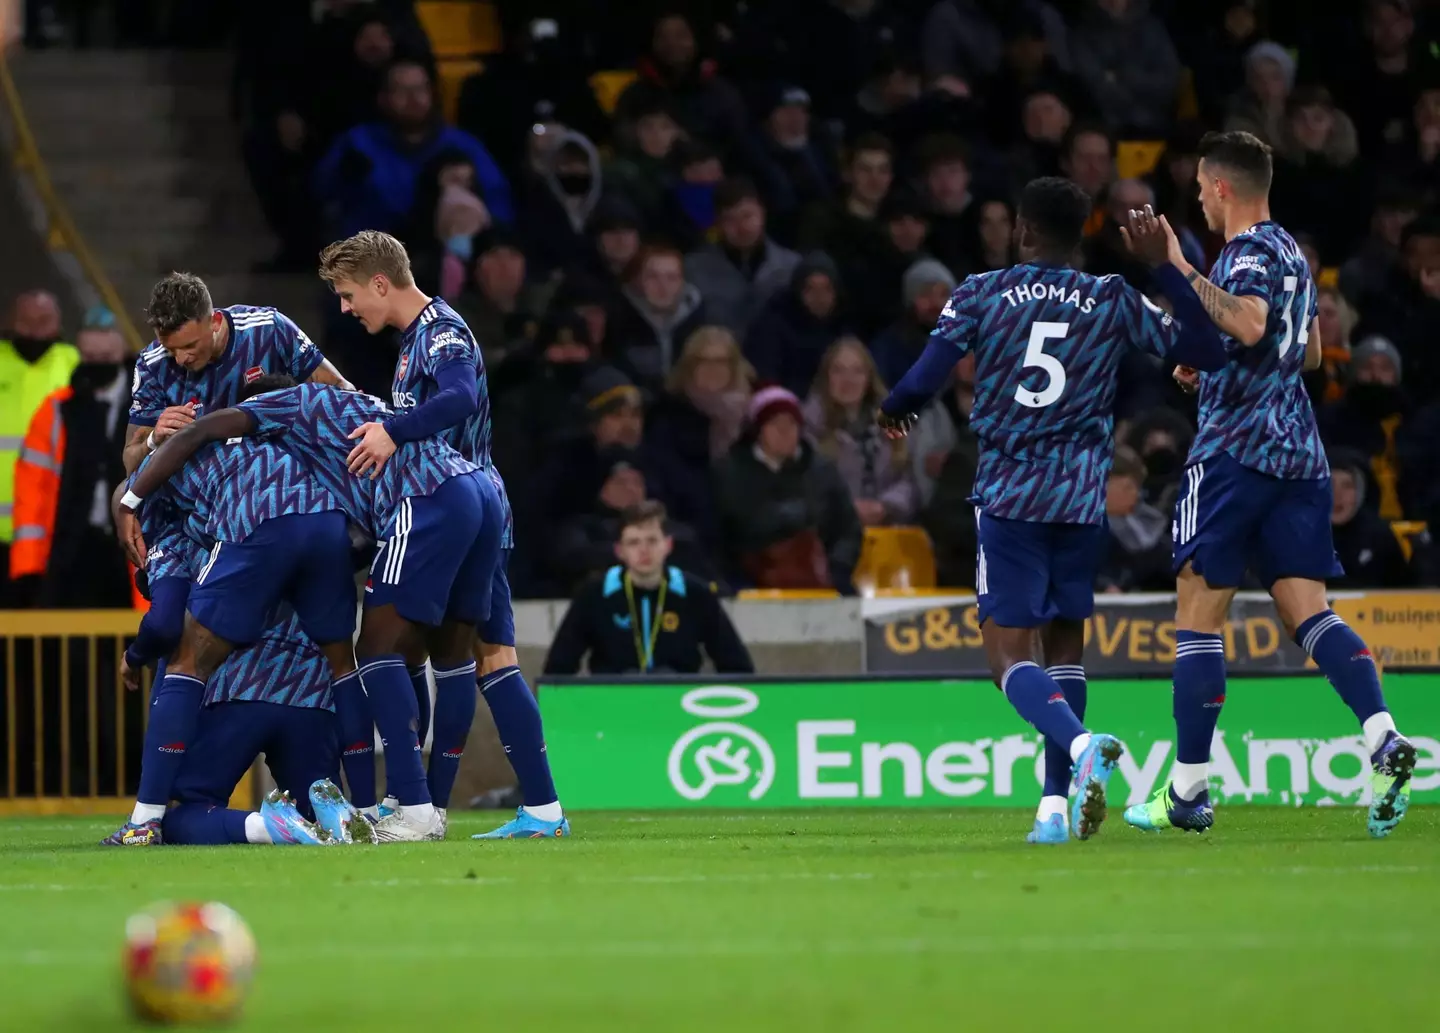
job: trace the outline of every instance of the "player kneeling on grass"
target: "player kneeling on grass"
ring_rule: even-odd
[[[1020,715],[1046,736],[1046,797],[1029,840],[1044,843],[1064,842],[1066,795],[1072,762],[1077,790],[1070,812],[1070,832],[1077,840],[1092,837],[1106,816],[1105,788],[1123,750],[1114,736],[1089,733],[1081,722],[1085,681],[1079,664],[1084,622],[1094,610],[1093,586],[1108,540],[1103,506],[1113,447],[1113,407],[1119,363],[1127,348],[1212,369],[1224,364],[1224,347],[1193,292],[1178,274],[1159,283],[1182,316],[1178,324],[1118,276],[1098,277],[1070,268],[1092,202],[1070,181],[1046,177],[1026,185],[1015,228],[1020,265],[968,278],[947,303],[923,355],[882,404],[878,422],[892,437],[907,434],[920,407],[942,387],[961,356],[976,353],[976,397],[969,424],[981,442],[973,497],[978,525],[977,593],[982,636],[994,679]]]

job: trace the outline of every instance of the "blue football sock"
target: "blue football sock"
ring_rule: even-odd
[[[447,808],[477,708],[478,698],[475,674],[476,664],[472,661],[460,667],[435,670],[436,694],[434,710],[434,734],[428,767],[428,785],[433,804],[439,808]]]
[[[1067,758],[1069,757],[1069,747],[1076,737],[1085,734],[1085,729],[1067,702],[1064,694],[1054,680],[1034,662],[1024,661],[1009,668],[1002,678],[1001,688],[1019,715],[1050,739],[1064,745]]]
[[[145,733],[137,801],[142,804],[163,806],[169,803],[175,779],[184,761],[187,747],[193,738],[205,685],[204,681],[187,675],[167,674],[155,689],[150,706],[149,723]]]
[[[1177,731],[1176,763],[1184,765],[1208,765],[1212,741],[1225,698],[1226,672],[1223,640],[1220,635],[1177,629],[1176,656],[1173,675],[1172,709]]]
[[[554,803],[558,800],[549,765],[538,703],[518,667],[508,666],[492,673],[480,681],[481,691],[490,709],[500,739],[510,762],[519,780],[524,806],[536,807]]]
[[[1314,661],[1362,725],[1372,716],[1386,710],[1378,674],[1370,651],[1363,640],[1333,611],[1328,609],[1302,623],[1297,630],[1295,640]]]
[[[418,711],[415,695],[403,657],[395,653],[360,659],[359,671],[385,751],[387,785],[403,807],[430,803],[417,735]]]
[[[203,803],[188,803],[171,808],[163,818],[162,835],[164,842],[174,845],[194,845],[198,846],[246,844],[245,819],[250,812],[216,807]]]
[[[426,674],[426,666],[422,664],[418,667],[407,668],[416,698],[417,708],[417,737],[423,749],[431,728],[432,708],[428,680]]]
[[[352,804],[361,809],[376,807],[376,776],[374,758],[375,725],[371,707],[358,671],[353,671],[331,683],[341,744],[341,761]]]
[[[1072,761],[1067,744],[1058,743],[1048,736],[1045,740],[1045,775],[1042,796],[1068,797],[1072,768]],[[1057,665],[1047,668],[1046,672],[1059,687],[1076,718],[1083,725],[1088,699],[1088,689],[1084,668],[1079,665]]]

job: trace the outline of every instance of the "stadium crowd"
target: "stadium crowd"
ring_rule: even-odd
[[[507,481],[519,531],[511,577],[518,597],[562,597],[612,563],[622,510],[653,500],[669,511],[679,566],[731,587],[833,587],[848,594],[866,526],[922,525],[934,543],[941,585],[974,586],[973,360],[962,361],[907,443],[886,441],[871,419],[876,403],[916,357],[958,281],[1011,263],[1014,197],[1034,175],[1067,175],[1095,199],[1082,266],[1151,286],[1118,234],[1125,212],[1150,203],[1168,216],[1192,262],[1206,268],[1224,242],[1206,226],[1195,193],[1196,143],[1207,128],[1247,128],[1275,150],[1274,217],[1303,241],[1318,285],[1325,365],[1307,381],[1336,474],[1333,524],[1348,588],[1438,583],[1428,536],[1397,537],[1392,522],[1440,520],[1440,3],[1385,0],[1327,5],[1261,0],[805,0],[758,4],[716,2],[655,12],[644,5],[501,4],[506,46],[460,88],[454,125],[443,117],[431,50],[408,3],[389,0],[249,4],[239,26],[237,94],[248,169],[281,248],[267,269],[310,273],[320,244],[366,227],[392,232],[407,244],[421,289],[449,300],[476,331],[488,368],[496,463]],[[1128,359],[1117,403],[1117,452],[1107,500],[1112,543],[1100,590],[1170,590],[1169,524],[1196,408],[1156,362]],[[292,312],[351,382],[387,398],[396,351],[378,345],[327,297],[323,314]],[[85,504],[114,474],[100,449],[71,446],[49,482],[47,543],[57,519],[89,526]],[[92,315],[90,352],[50,365],[70,413],[125,380],[112,356],[96,352],[105,315]],[[29,562],[18,530],[11,553],[11,602],[62,604],[75,576]],[[4,328],[24,362],[39,364],[60,331],[26,294]],[[615,67],[636,73],[607,114],[589,77]],[[1163,141],[1153,167],[1128,177],[1121,141]],[[114,423],[89,414],[88,435],[114,434]]]

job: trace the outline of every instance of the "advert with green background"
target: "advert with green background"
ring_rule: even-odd
[[[540,693],[551,762],[568,807],[600,809],[851,806],[1031,806],[1040,798],[1040,739],[988,680],[787,680],[546,683]],[[1212,756],[1211,783],[1218,802],[1299,806],[1367,803],[1368,762],[1354,717],[1318,675],[1231,679]],[[1140,802],[1166,780],[1175,756],[1169,680],[1091,681],[1086,725],[1121,737],[1128,749],[1109,793],[1113,804]],[[1385,676],[1386,701],[1419,751],[1413,801],[1440,802],[1440,674],[1394,673]]]

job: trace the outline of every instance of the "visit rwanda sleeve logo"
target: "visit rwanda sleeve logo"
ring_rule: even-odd
[[[752,728],[726,719],[745,716],[759,708],[759,695],[748,689],[726,686],[709,686],[688,691],[681,699],[681,707],[692,716],[711,719],[687,731],[674,744],[668,758],[668,775],[673,788],[685,799],[695,801],[706,799],[714,789],[724,787],[745,788],[749,800],[759,800],[770,790],[776,771],[775,755],[767,740]]]

